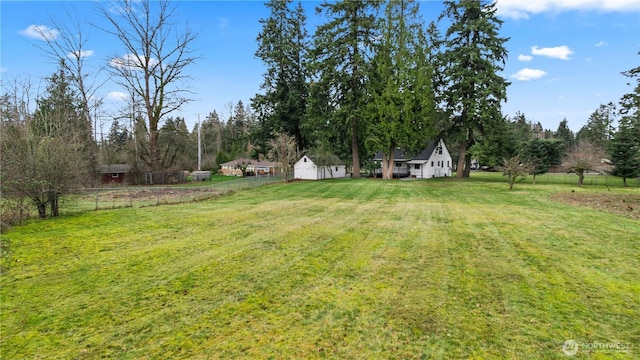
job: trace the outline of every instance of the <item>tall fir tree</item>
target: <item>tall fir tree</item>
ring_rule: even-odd
[[[560,140],[562,143],[562,154],[564,155],[568,149],[572,148],[576,142],[575,135],[568,126],[568,122],[566,118],[560,122],[556,131],[554,134],[554,138]]]
[[[371,71],[369,109],[368,108],[369,121],[366,140],[367,148],[372,153],[383,151],[382,171],[383,179],[391,179],[393,175],[393,154],[396,147],[401,147],[411,153],[426,147],[428,141],[435,135],[434,118],[435,106],[431,78],[432,70],[428,62],[428,48],[417,1],[408,0],[386,2],[385,15],[380,21],[380,39],[375,48]]]
[[[308,57],[308,42],[306,28],[306,16],[300,3],[293,9],[291,0],[272,0],[265,4],[270,10],[270,17],[259,20],[263,27],[257,38],[259,46],[255,56],[263,61],[267,68],[261,89],[264,93],[256,94],[251,104],[257,113],[259,125],[253,136],[256,145],[253,156],[266,155],[269,150],[268,143],[275,133],[283,131],[294,137],[299,147],[308,145],[308,141],[302,130],[305,121],[308,93],[308,71],[306,67],[306,61]]]
[[[350,138],[351,155],[338,153],[338,155],[345,158],[350,157],[352,164],[352,173],[354,177],[360,177],[360,153],[364,149],[362,136],[366,124],[362,121],[365,117],[368,98],[367,86],[368,74],[375,39],[377,38],[376,15],[381,2],[374,0],[343,0],[335,2],[325,1],[316,11],[325,14],[327,22],[319,26],[314,34],[313,61],[314,80],[319,84],[315,86],[325,104],[315,100],[314,107],[315,120],[326,125],[331,134],[340,140],[345,135]],[[324,115],[317,109],[323,109],[327,111]]]
[[[491,123],[492,119],[500,114],[500,103],[506,100],[506,89],[509,84],[499,73],[503,70],[507,55],[505,44],[508,38],[499,36],[499,31],[503,22],[496,17],[496,3],[483,0],[463,0],[459,1],[444,1],[445,9],[440,18],[447,18],[451,23],[444,36],[443,42],[444,50],[436,57],[442,70],[438,102],[444,103],[447,122],[446,130],[451,137],[459,142],[457,177],[468,177],[471,159],[466,149],[474,144],[477,134],[482,134]]]
[[[611,102],[607,104],[601,104],[590,116],[586,124],[580,129],[576,135],[576,141],[586,140],[603,149],[606,149],[612,137],[618,111],[613,103]]]
[[[625,186],[627,186],[627,179],[632,178],[640,177],[640,137],[638,137],[638,129],[635,127],[631,116],[626,116],[621,119],[617,132],[615,132],[609,146],[608,152],[613,165],[612,175],[621,177]]]
[[[640,177],[640,71],[640,66],[621,73],[630,79],[629,85],[633,87],[632,91],[622,96],[620,100],[620,123],[617,131],[614,135],[609,147],[609,154],[614,165],[613,174],[622,177],[625,185],[627,178]]]

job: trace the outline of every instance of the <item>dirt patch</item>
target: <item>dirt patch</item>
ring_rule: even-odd
[[[177,189],[165,188],[146,188],[142,189],[128,188],[129,189],[106,191],[99,193],[99,201],[131,201],[135,202],[156,201],[160,200],[163,202],[178,202],[187,201],[190,199],[198,199],[216,196],[220,193],[218,190],[209,188],[181,188]],[[96,195],[89,195],[90,198]]]
[[[577,193],[559,193],[552,196],[552,199],[558,201],[576,206],[587,207],[612,213],[629,217],[635,219],[640,219],[640,194],[626,194],[604,193],[593,194]]]

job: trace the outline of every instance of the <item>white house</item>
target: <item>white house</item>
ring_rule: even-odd
[[[430,141],[426,148],[414,157],[408,157],[403,149],[396,149],[394,152],[394,160],[393,177],[427,178],[451,176],[452,160],[451,156],[442,139],[435,141]],[[372,161],[381,163],[382,159],[382,153],[378,152]],[[376,169],[376,174],[381,175],[381,169]]]
[[[394,160],[393,173],[393,177],[405,177],[409,176],[409,168],[407,164],[408,159],[404,157],[406,156],[405,151],[401,149],[396,149],[393,154]],[[382,162],[383,152],[378,152],[374,157],[373,161],[379,164],[383,163]],[[381,175],[382,173],[379,167],[376,171],[376,175]]]
[[[428,144],[427,148],[407,162],[409,166],[410,176],[416,178],[450,177],[452,169],[452,158],[444,142],[441,139],[437,141],[432,141]]]
[[[344,162],[334,155],[330,157],[328,162],[332,165],[318,165],[318,159],[312,155],[305,155],[294,164],[294,179],[311,180],[316,180],[336,178],[346,178],[346,166]]]

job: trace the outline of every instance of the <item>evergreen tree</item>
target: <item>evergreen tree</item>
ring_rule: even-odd
[[[573,147],[576,142],[574,133],[570,130],[568,126],[568,122],[565,117],[559,124],[558,128],[554,134],[554,138],[560,140],[562,144],[563,149],[562,150],[563,156],[567,150]]]
[[[393,170],[393,151],[399,146],[410,152],[415,152],[426,146],[428,141],[435,133],[433,121],[435,104],[431,82],[431,69],[428,62],[426,38],[423,30],[417,2],[404,0],[387,2],[385,16],[381,21],[381,39],[376,47],[376,53],[373,59],[370,86],[371,95],[369,113],[370,119],[367,131],[367,147],[371,153],[383,151],[383,179],[391,179]]]
[[[184,118],[178,117],[174,118],[170,117],[165,122],[159,132],[159,139],[158,144],[160,151],[162,168],[166,169],[175,168],[182,169],[192,167],[195,162],[196,155],[193,151],[189,137],[189,133]]]
[[[345,135],[350,138],[352,173],[355,178],[360,176],[360,154],[362,147],[362,135],[365,125],[362,120],[366,115],[366,109],[368,98],[367,88],[368,70],[374,42],[377,37],[376,30],[376,12],[381,2],[374,0],[343,0],[335,2],[326,1],[316,10],[320,13],[324,12],[328,19],[326,23],[320,25],[314,35],[313,68],[319,91],[326,103],[313,103],[318,107],[328,111],[322,115],[315,109],[316,120],[327,124],[326,128],[340,138]],[[337,153],[340,157],[347,158],[348,154]]]
[[[552,166],[556,166],[561,164],[563,155],[562,153],[563,143],[559,140],[548,140],[537,138],[531,138],[525,145],[522,151],[523,157],[530,165],[530,172],[533,176],[533,182],[535,185],[536,176],[547,173]]]
[[[514,156],[519,153],[519,140],[512,124],[507,118],[497,115],[487,118],[488,123],[485,131],[477,136],[476,143],[469,148],[468,152],[474,159],[478,160],[480,164],[494,168],[502,164],[504,159],[510,159]]]
[[[270,0],[266,5],[271,11],[269,18],[259,20],[263,27],[257,38],[259,45],[255,55],[263,61],[267,68],[261,89],[264,93],[256,95],[252,101],[252,105],[258,116],[259,126],[253,134],[256,145],[253,156],[265,155],[269,151],[268,143],[275,133],[283,131],[293,136],[299,146],[307,146],[307,139],[302,130],[306,112],[308,93],[308,71],[306,67],[306,60],[308,56],[308,50],[306,26],[306,17],[300,2],[296,8],[291,8],[292,0]]]
[[[616,120],[617,111],[615,105],[611,102],[605,105],[601,104],[590,116],[587,122],[578,132],[576,137],[577,141],[586,140],[599,147],[606,149],[614,131],[614,124]]]
[[[217,155],[223,151],[222,142],[222,138],[224,131],[224,125],[220,120],[219,116],[215,110],[213,112],[209,113],[203,122],[201,130],[202,152],[202,164],[203,169],[215,170],[219,164],[215,160]]]
[[[625,186],[627,186],[627,178],[633,178],[640,177],[640,137],[638,137],[638,129],[634,127],[631,117],[627,116],[621,119],[618,130],[614,135],[609,147],[609,155],[614,167],[611,173],[612,175],[622,177]]]
[[[640,66],[627,71],[622,74],[635,81],[633,91],[623,96],[620,101],[620,112],[621,118],[618,130],[613,136],[609,149],[609,154],[614,165],[612,174],[622,177],[625,185],[628,178],[640,177],[640,70]]]
[[[459,142],[457,177],[468,177],[471,159],[466,153],[468,147],[474,144],[477,135],[484,133],[493,118],[499,114],[500,103],[506,99],[506,87],[510,84],[499,73],[503,71],[508,52],[504,45],[509,38],[499,37],[499,32],[502,22],[496,15],[496,7],[495,2],[473,0],[445,1],[445,9],[440,19],[447,17],[451,24],[445,34],[443,42],[445,50],[436,57],[442,69],[441,91],[438,102],[444,103],[448,121],[447,132]]]

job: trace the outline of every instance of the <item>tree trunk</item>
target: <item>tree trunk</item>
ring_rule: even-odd
[[[534,172],[533,177],[533,185],[537,184],[536,183],[536,175]]]
[[[46,216],[46,208],[47,204],[42,202],[37,202],[37,206],[38,212],[40,218],[45,218]]]
[[[358,141],[357,130],[357,122],[355,118],[356,117],[352,117],[351,123],[352,129],[352,157],[353,161],[352,166],[352,178],[360,178],[359,155]]]
[[[388,150],[388,154],[383,152],[382,175],[382,179],[384,179],[388,180],[393,179],[394,159],[393,155],[394,153],[394,146],[393,146]]]
[[[459,150],[459,155],[458,160],[456,177],[459,178],[463,178],[464,176],[465,167],[466,161],[465,157],[466,149],[466,144],[467,146],[466,140],[463,140],[460,145]]]
[[[149,134],[149,161],[148,163],[152,171],[161,171],[162,169],[159,153],[158,144],[158,131],[153,131],[155,130],[150,129]]]
[[[51,195],[50,196],[50,201],[51,213],[53,217],[58,217],[59,215],[59,198],[57,194],[53,194]]]
[[[471,155],[469,154],[465,154],[465,162],[464,177],[470,177],[471,163]]]
[[[578,173],[579,179],[578,186],[581,187],[583,183],[584,177],[584,173],[585,172],[581,171],[579,172]]]

